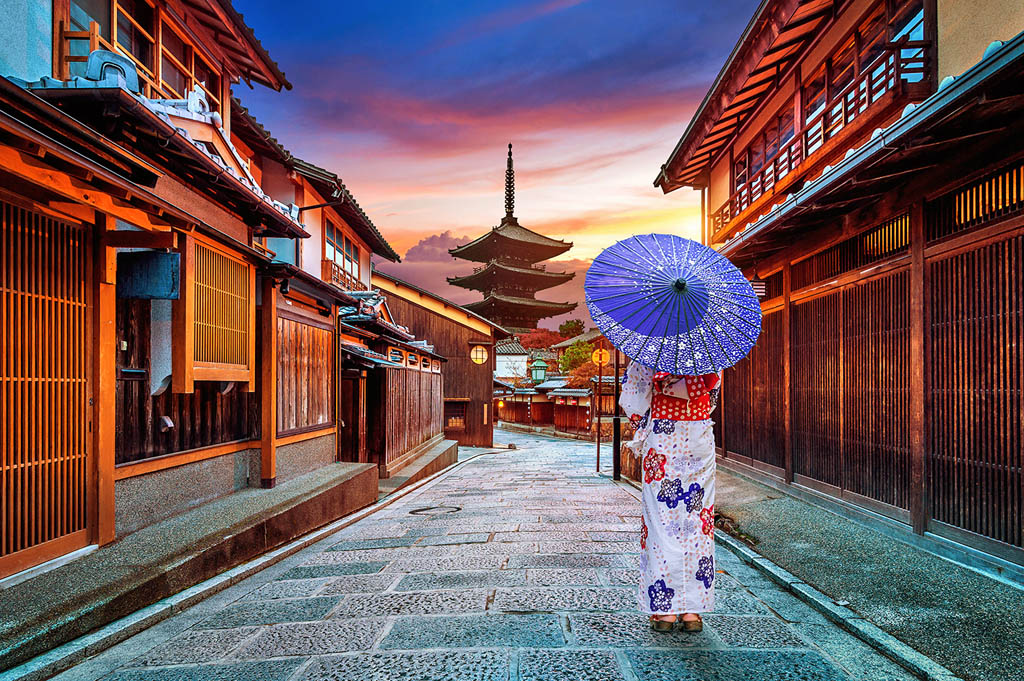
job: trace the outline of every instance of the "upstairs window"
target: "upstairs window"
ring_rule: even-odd
[[[167,96],[174,98],[185,98],[197,85],[204,91],[211,110],[220,111],[221,85],[220,75],[168,22],[164,21],[162,25],[161,40],[161,88]]]
[[[116,28],[117,32],[115,42],[137,65],[142,67],[151,79],[154,69],[154,57],[155,33],[154,8],[144,0],[119,0],[116,5],[117,9]]]
[[[325,248],[325,258],[339,266],[343,272],[358,281],[360,277],[360,249],[352,239],[345,234],[329,220],[325,220],[326,243]]]

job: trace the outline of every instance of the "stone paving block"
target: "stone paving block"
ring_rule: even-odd
[[[715,580],[714,584],[715,584],[716,591],[720,589],[740,589],[745,588],[735,578],[728,574],[726,574],[720,571],[716,571]]]
[[[384,522],[368,523],[364,521],[345,529],[338,533],[339,538],[347,540],[370,539],[393,538],[403,537],[406,533],[407,529],[404,525],[397,523]]]
[[[520,586],[527,583],[527,572],[523,570],[494,570],[492,571],[460,571],[441,573],[423,573],[411,574],[404,576],[395,588],[396,591],[415,591],[437,589],[456,589],[506,586]]]
[[[776,614],[787,622],[797,622],[819,624],[826,624],[830,621],[821,613],[791,594],[780,590],[776,585],[756,587],[751,590],[754,596],[765,604]]]
[[[630,530],[628,531],[586,531],[589,540],[597,542],[624,542],[629,543],[638,542],[639,530]]]
[[[485,569],[497,569],[502,567],[509,558],[506,556],[462,556],[458,557],[432,557],[397,560],[387,566],[386,571],[391,572],[416,572]]]
[[[715,589],[715,603],[714,612],[722,614],[757,615],[770,615],[771,613],[762,603],[744,591],[725,589],[720,590]]]
[[[311,579],[290,579],[273,581],[247,594],[239,600],[243,601],[270,600],[286,598],[300,598],[312,596],[328,582],[327,578],[315,578]]]
[[[539,545],[535,542],[488,542],[484,543],[477,543],[453,545],[427,546],[418,546],[411,547],[405,557],[441,556],[448,557],[454,557],[484,555],[509,555],[517,553],[537,553]]]
[[[385,626],[386,620],[382,618],[339,621],[302,622],[276,625],[263,629],[258,636],[241,647],[233,656],[240,659],[254,659],[290,656],[306,656],[349,651],[364,650],[371,648]]]
[[[357,539],[342,541],[328,548],[327,551],[349,551],[363,549],[375,549],[405,547],[410,546],[418,541],[419,537],[415,536],[403,536],[401,537],[380,538],[372,539]]]
[[[152,649],[143,655],[131,661],[130,666],[195,664],[218,660],[226,657],[243,642],[252,637],[261,629],[257,627],[241,627],[241,628],[217,630],[188,630],[169,641]]]
[[[305,560],[304,565],[326,565],[351,562],[362,562],[391,561],[411,554],[411,548],[395,548],[393,549],[372,549],[341,551],[326,551],[311,555]]]
[[[289,678],[297,668],[305,662],[305,658],[292,659],[185,666],[149,668],[127,668],[116,671],[108,676],[104,677],[104,681],[265,681],[283,681]]]
[[[633,569],[610,569],[603,571],[608,584],[615,585],[622,585],[635,586],[639,585],[641,578],[641,571]]]
[[[415,649],[419,648],[520,647],[545,648],[565,646],[565,641],[557,615],[539,614],[535,615],[474,615],[451,617],[406,617],[397,620],[380,645],[381,649]]]
[[[639,542],[628,543],[616,542],[568,541],[540,541],[538,548],[538,553],[568,553],[591,554],[618,554],[635,553],[640,551]],[[515,546],[515,543],[509,544]]]
[[[569,554],[535,554],[529,555],[522,554],[511,556],[508,560],[507,568],[574,568],[597,567],[623,567],[620,556],[608,554],[577,555]]]
[[[601,584],[600,579],[595,569],[591,568],[559,569],[555,568],[540,568],[526,570],[526,584],[539,587],[546,586],[591,585],[596,586]]]
[[[631,648],[713,648],[720,647],[718,640],[708,629],[698,633],[683,631],[675,628],[672,632],[654,632],[649,625],[648,616],[640,613],[587,614],[569,614],[569,627],[577,645],[587,647]]]
[[[647,681],[758,681],[762,679],[774,681],[848,681],[850,677],[818,653],[803,651],[738,651],[734,650],[702,651],[677,650],[673,651],[654,651],[632,650],[627,653],[627,657],[638,678]]]
[[[335,576],[378,573],[381,569],[387,565],[387,561],[375,561],[371,562],[356,562],[336,564],[316,565],[305,565],[292,568],[281,576],[285,579],[298,579]]]
[[[371,575],[355,575],[335,578],[330,580],[320,591],[318,595],[331,595],[355,593],[377,593],[387,589],[397,580],[397,575],[391,574],[373,574]]]
[[[709,613],[704,616],[705,627],[710,627],[728,647],[753,648],[770,648],[805,647],[804,641],[787,625],[774,617],[732,616]]]
[[[521,654],[519,664],[519,681],[551,681],[557,679],[571,679],[575,681],[622,681],[624,678],[614,653],[605,651],[570,651],[554,649],[525,651]]]
[[[445,614],[477,612],[485,611],[490,590],[459,590],[455,591],[429,591],[349,595],[331,615],[336,618],[349,618],[419,614]]]
[[[554,541],[578,541],[582,542],[587,540],[587,533],[582,531],[570,530],[561,530],[559,531],[523,532],[502,532],[494,534],[494,541],[502,542],[535,541],[549,540]]]
[[[585,611],[589,610],[604,611],[631,610],[636,608],[636,590],[611,587],[588,588],[584,587],[565,587],[563,588],[498,588],[492,607],[495,611],[510,612],[540,612]]]
[[[417,546],[428,546],[455,545],[479,543],[487,542],[490,536],[490,533],[466,533],[462,534],[454,534],[431,536],[423,537],[417,544]]]
[[[270,601],[240,602],[233,604],[199,623],[197,627],[206,629],[239,627],[245,625],[272,624],[287,622],[314,621],[322,619],[341,601],[341,597],[315,597],[311,598]]]

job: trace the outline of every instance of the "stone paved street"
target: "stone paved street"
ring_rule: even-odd
[[[333,536],[80,664],[56,678],[67,680],[163,681],[173,679],[200,681],[262,680],[459,681],[574,679],[585,681],[651,680],[680,681],[800,680],[805,681],[903,681],[912,677],[743,564],[724,547],[717,548],[718,611],[706,617],[704,633],[654,634],[636,608],[638,492],[594,473],[594,445],[503,433],[504,440],[514,439],[520,449],[483,454]]]

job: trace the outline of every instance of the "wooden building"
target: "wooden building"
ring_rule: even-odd
[[[521,332],[536,329],[540,319],[569,312],[576,308],[576,303],[560,303],[535,298],[536,292],[568,282],[574,277],[574,273],[550,272],[540,262],[564,253],[571,248],[572,243],[552,239],[522,227],[514,216],[514,175],[511,144],[510,143],[506,170],[505,203],[506,213],[499,225],[475,240],[450,250],[453,257],[484,263],[468,275],[448,278],[449,284],[483,292],[484,299],[465,305],[466,309],[481,315],[514,332]]]
[[[428,339],[435,352],[447,360],[441,367],[443,379],[443,429],[445,438],[458,441],[460,445],[489,447],[493,445],[493,428],[495,416],[492,412],[495,358],[494,347],[497,341],[508,338],[511,334],[496,324],[468,310],[427,291],[374,269],[372,276],[372,285],[386,296],[388,308],[395,324],[405,326],[418,337]]]
[[[1002,0],[849,0],[771,0],[764,2],[655,181],[666,193],[685,186],[700,189],[706,208],[704,239],[766,285],[762,336],[749,358],[726,373],[717,439],[725,459],[799,493],[825,495],[854,513],[866,508],[953,551],[964,544],[1018,564],[1024,564],[1022,456],[1024,437],[1024,340],[1021,259],[1024,254],[1024,34],[1024,4]]]
[[[0,315],[5,330],[0,351],[0,577],[115,538],[245,487],[268,487],[334,462],[346,461],[371,500],[376,497],[376,473],[365,419],[367,382],[389,362],[372,348],[386,337],[380,330],[338,323],[339,309],[363,307],[370,292],[370,257],[398,258],[335,175],[291,156],[231,97],[231,84],[243,80],[278,90],[291,86],[227,0],[56,1],[42,15],[30,0],[13,1],[38,19],[16,29],[28,40],[0,41],[0,64],[11,78],[0,78]],[[440,390],[418,393],[415,412],[441,413]],[[439,367],[413,368],[435,386]],[[396,328],[397,342],[415,346],[415,337]],[[442,359],[424,346],[417,355]]]

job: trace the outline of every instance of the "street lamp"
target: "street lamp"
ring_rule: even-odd
[[[531,377],[534,383],[540,383],[545,380],[548,364],[542,359],[538,358],[530,365]]]

